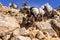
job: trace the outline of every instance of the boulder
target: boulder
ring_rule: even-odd
[[[16,14],[18,15],[14,17],[17,19],[17,20],[20,25],[23,21],[23,17],[25,17],[22,13],[18,13],[20,14]]]
[[[56,33],[51,26],[51,25],[48,21],[46,22],[40,22],[36,23],[37,27],[43,32],[45,36],[50,37],[57,37],[57,34]]]
[[[38,40],[40,39],[34,38],[31,39],[34,40]]]
[[[0,1],[0,7],[4,6],[3,5]]]
[[[56,33],[53,29],[49,29],[47,30],[43,30],[43,34],[47,37],[49,38],[53,37],[54,38],[58,37]]]
[[[44,40],[58,40],[60,39],[54,38],[47,38]]]
[[[1,38],[0,40],[2,40]]]
[[[11,32],[18,28],[20,28],[20,26],[14,17],[8,16],[9,15],[0,14],[0,33],[6,33]]]
[[[31,38],[22,36],[16,36],[12,38],[10,39],[12,40],[31,40]]]
[[[51,23],[45,22],[35,22],[35,23],[40,30],[51,29],[52,29],[51,25],[49,24]]]
[[[27,28],[24,27],[22,28],[20,28],[20,35],[28,36],[29,35],[29,31],[25,29]]]
[[[45,38],[45,36],[42,31],[39,31],[37,34],[37,38],[40,39],[41,39]]]
[[[50,22],[52,26],[52,27],[58,35],[59,37],[60,35],[60,20],[58,19],[56,20],[54,19],[50,21]]]
[[[4,40],[8,40],[10,37],[10,35],[7,35],[1,38]]]
[[[19,7],[14,3],[12,1],[9,5],[9,7],[16,9]]]
[[[29,34],[30,38],[35,38],[39,30],[37,29],[35,28],[37,27],[31,27],[27,30],[29,30]]]
[[[50,40],[58,40],[60,39],[54,38],[50,38]]]
[[[60,16],[60,12],[55,9],[53,10],[52,11],[51,15],[53,16],[58,15],[56,16]]]
[[[8,12],[9,10],[9,8],[5,6],[3,6],[0,11],[4,12]]]
[[[56,27],[60,28],[60,23],[59,19],[55,20],[54,19],[49,22],[53,25],[56,25]]]
[[[15,29],[12,33],[13,33],[13,36],[17,36],[20,35],[20,28]]]

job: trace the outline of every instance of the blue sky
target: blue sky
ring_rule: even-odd
[[[13,2],[18,5],[19,8],[23,5],[20,3],[25,2],[27,1],[29,6],[32,6],[39,7],[44,4],[48,2],[53,8],[55,8],[59,6],[60,6],[60,0],[0,0],[0,1],[4,6],[8,6],[10,2]]]

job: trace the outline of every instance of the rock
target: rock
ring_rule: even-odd
[[[16,14],[18,15],[14,17],[17,19],[17,20],[20,25],[23,21],[23,17],[25,17],[22,13],[18,13],[20,14]]]
[[[12,17],[2,14],[0,14],[0,33],[6,33],[14,31],[15,29],[20,28],[20,27],[18,23],[14,17]],[[13,19],[13,20],[12,21],[12,19]]]
[[[51,25],[49,24],[51,23],[45,22],[35,22],[35,23],[40,30],[48,29],[52,29]]]
[[[40,22],[36,23],[37,27],[43,32],[45,36],[50,37],[57,37],[57,34],[56,33],[51,26],[52,25],[48,22]]]
[[[4,6],[3,5],[0,1],[0,7]]]
[[[0,3],[0,11],[1,13],[5,13],[6,14],[9,10],[9,8],[5,6],[2,6]]]
[[[60,35],[60,31],[59,33],[60,29],[60,21],[58,20],[53,20],[55,19],[51,20],[50,22],[52,26],[52,27],[58,35],[59,37]]]
[[[17,5],[13,3],[10,3],[8,7],[4,6],[0,3],[0,40],[60,40],[59,36],[60,37],[60,19],[59,18],[60,17],[60,13],[58,12],[58,10],[55,9],[52,10],[52,7],[47,3],[45,5],[42,6],[42,8],[40,7],[40,8],[32,8],[32,10],[30,10],[31,7],[27,6],[25,3],[24,5],[26,5],[26,6],[23,6],[21,9],[21,10],[19,10]],[[46,21],[44,22],[44,21],[38,21],[39,20],[40,14],[42,14],[42,16],[44,15],[46,10],[51,13],[51,17],[53,15],[54,17],[52,17],[52,19],[51,18],[49,19],[48,20],[46,19]],[[30,14],[31,11],[33,12],[33,14]],[[36,20],[35,18],[37,18],[37,21],[33,21]],[[46,9],[43,8],[46,6]],[[35,17],[36,16],[38,15],[38,18],[37,17]],[[34,20],[31,19],[32,17]],[[20,25],[21,25],[21,28],[20,28]],[[25,10],[25,9],[27,9]],[[26,13],[24,14],[24,13]],[[32,16],[32,15],[34,15]],[[41,19],[42,17],[40,19]],[[53,18],[55,18],[53,19]],[[30,21],[32,21],[30,22]],[[19,24],[21,24],[19,25]],[[43,9],[44,9],[44,10]],[[49,14],[48,14],[49,15]],[[34,16],[34,17],[33,17]],[[44,17],[45,18],[45,17]],[[29,19],[30,18],[30,19]],[[31,19],[31,20],[30,20]],[[30,26],[29,26],[30,25]],[[26,28],[25,27],[26,27]],[[57,36],[58,35],[58,36]]]
[[[29,31],[25,29],[27,28],[24,27],[22,28],[20,28],[20,35],[28,36],[29,35]]]
[[[17,9],[9,8],[10,14],[10,15],[14,16],[18,14],[19,12],[19,10]]]
[[[59,40],[56,38],[52,38],[49,40]]]
[[[15,3],[11,2],[9,5],[9,7],[17,9],[18,7]]]
[[[20,35],[20,28],[17,28],[17,29],[13,31],[13,36],[14,36]]]
[[[60,40],[59,36],[57,39]]]
[[[34,38],[31,40],[38,40],[40,39]]]
[[[56,32],[52,29],[48,29],[50,30],[43,30],[44,35],[49,38],[53,37],[54,38],[58,37],[57,36]]]
[[[45,36],[42,31],[39,31],[37,35],[38,40],[39,39],[41,39],[45,38]]]
[[[60,22],[59,24],[60,21],[58,20],[53,20],[55,19],[51,20],[51,23],[53,23],[52,26],[53,24],[56,25],[59,29],[60,27]]]
[[[8,40],[10,37],[10,35],[7,35],[1,38],[4,40]]]
[[[30,6],[25,6],[22,8],[26,8],[30,9]]]
[[[5,6],[4,5],[0,11],[5,12],[7,13],[9,10],[9,8]]]
[[[44,40],[59,40],[56,38],[47,38]]]
[[[56,19],[59,19],[59,16],[58,15],[54,15],[55,20]]]
[[[14,37],[12,37],[11,40],[20,40],[18,38]]]
[[[0,12],[2,7],[3,6],[1,2],[0,3]]]
[[[31,27],[27,30],[29,30],[29,35],[31,38],[35,38],[39,30],[37,29],[35,28],[37,27]]]
[[[2,40],[1,38],[0,40]]]
[[[32,40],[28,37],[20,36],[15,36],[15,37],[10,40]]]
[[[53,12],[51,14],[53,17],[53,19],[55,15],[60,16],[60,12],[55,9],[51,11]]]

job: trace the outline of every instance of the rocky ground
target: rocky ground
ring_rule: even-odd
[[[0,5],[0,40],[60,40],[60,17],[59,19],[60,16],[57,16],[57,15],[52,18],[47,19],[42,21],[37,21],[31,20],[34,19],[30,17],[26,17],[27,15],[28,14],[23,15],[23,14],[18,8],[17,10],[17,6],[11,6],[10,4],[10,7],[6,7],[1,4]],[[55,10],[60,11],[58,8]],[[56,13],[55,11],[54,13]],[[12,8],[11,9],[11,7],[12,7]],[[28,19],[29,18],[31,19]],[[25,21],[24,22],[24,20],[25,20]]]

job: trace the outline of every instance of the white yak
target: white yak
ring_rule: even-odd
[[[42,19],[43,21],[43,16],[45,13],[43,9],[41,8],[32,8],[32,12],[33,12],[35,16],[40,15],[42,15]]]
[[[43,6],[47,6],[46,7],[49,13],[53,8],[47,3]]]

